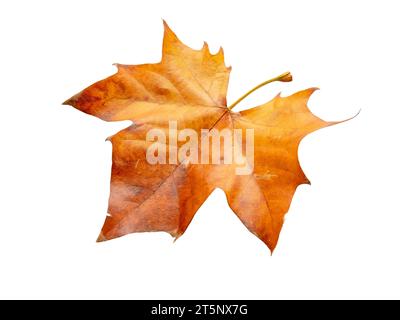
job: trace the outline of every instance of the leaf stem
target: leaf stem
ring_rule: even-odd
[[[267,84],[278,81],[283,82],[288,82],[292,81],[292,76],[289,71],[284,73],[278,76],[263,82],[258,85],[252,89],[242,96],[227,108],[230,110],[233,109],[233,108],[248,96],[255,91],[260,88],[266,85]]]

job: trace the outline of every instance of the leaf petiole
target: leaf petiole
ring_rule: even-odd
[[[270,83],[278,81],[281,82],[288,82],[292,81],[292,76],[290,72],[286,72],[278,76],[263,82],[258,85],[252,89],[242,96],[227,108],[230,110],[231,110],[238,104],[248,96],[255,91],[264,86]]]

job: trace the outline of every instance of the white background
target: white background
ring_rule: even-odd
[[[0,1],[0,92],[1,96],[0,221],[0,298],[250,298],[400,298],[399,116],[399,23],[397,1],[205,1]],[[260,82],[288,70],[294,75],[294,82],[273,84],[258,91],[240,105],[238,110],[265,102],[281,91],[285,95],[314,85],[322,88],[310,99],[310,108],[319,116],[328,120],[339,120],[353,116],[361,107],[362,113],[352,121],[314,133],[302,141],[299,158],[313,186],[301,186],[294,198],[276,250],[272,258],[265,245],[245,229],[229,208],[221,190],[216,191],[201,208],[185,234],[174,244],[169,235],[161,233],[134,234],[100,244],[94,243],[106,215],[111,163],[111,145],[104,139],[129,123],[106,123],[60,103],[92,83],[114,73],[113,63],[138,64],[159,61],[161,56],[162,17],[183,41],[194,48],[199,48],[206,39],[214,52],[223,45],[228,65],[233,65],[228,96],[228,104]]]

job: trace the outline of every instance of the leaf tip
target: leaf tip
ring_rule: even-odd
[[[328,122],[328,126],[330,126],[343,123],[347,122],[354,119],[361,113],[361,109],[359,109],[359,111],[353,116],[344,120],[338,121],[334,121]]]
[[[304,179],[302,183],[302,184],[311,185],[311,181],[306,177],[304,177]]]
[[[163,25],[165,29],[169,29],[169,27],[165,19],[162,18]]]
[[[288,96],[297,99],[299,99],[304,102],[303,103],[307,104],[311,96],[315,91],[320,90],[318,87],[310,87],[312,88],[305,89],[297,92],[290,96]]]
[[[205,40],[203,43],[202,51],[205,56],[205,57],[209,58],[211,55],[209,48],[209,46],[207,42]]]
[[[315,92],[321,89],[318,87],[311,87],[302,91],[300,91],[300,93],[303,92],[307,98],[307,99]]]
[[[171,235],[174,239],[173,238],[173,243],[177,243],[175,242],[180,238],[182,234],[178,234],[174,235],[171,234]]]
[[[118,63],[113,63],[112,65],[114,66],[119,70],[122,68],[126,67],[126,65]]]
[[[61,104],[63,105],[67,105],[75,107],[73,106],[75,106],[78,99],[78,95],[75,95],[70,98],[66,100]]]
[[[163,40],[163,54],[171,50],[179,44],[180,45],[182,45],[181,41],[179,40],[177,36],[172,30],[164,19],[163,20],[164,31]]]
[[[353,116],[347,119],[342,121],[343,122],[349,121],[356,118],[361,112],[362,109],[360,108],[357,113]]]
[[[103,232],[100,232],[100,233],[96,241],[97,243],[107,241],[108,239],[104,236]]]
[[[276,244],[277,246],[276,242],[275,244],[271,245],[273,244],[267,244],[268,247],[270,251],[270,256],[272,257],[274,252],[276,248]]]
[[[267,246],[270,251],[270,255],[272,256],[276,248],[278,242],[279,234],[273,237],[259,237],[262,242]]]
[[[169,35],[174,36],[172,37],[176,37],[175,33],[172,30],[169,26],[167,22],[165,21],[167,20],[162,19],[163,23],[164,31],[164,36]]]

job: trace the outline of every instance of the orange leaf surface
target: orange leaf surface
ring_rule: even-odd
[[[184,233],[196,212],[215,188],[221,188],[225,193],[230,207],[247,228],[265,243],[273,251],[277,243],[282,226],[296,188],[301,184],[310,183],[299,165],[298,148],[301,138],[314,131],[335,123],[326,122],[313,115],[307,107],[307,101],[316,88],[307,89],[286,97],[277,96],[269,102],[254,108],[235,113],[227,107],[226,98],[230,69],[225,66],[222,48],[217,54],[211,55],[206,42],[201,50],[193,50],[182,43],[164,22],[164,36],[161,63],[134,65],[118,65],[117,73],[88,87],[65,102],[79,110],[107,121],[132,120],[132,125],[109,138],[113,146],[112,161],[111,186],[108,213],[98,241],[105,241],[134,232],[165,231],[177,238]],[[191,149],[182,156],[181,149],[189,138],[177,139],[179,132],[189,128],[199,139],[207,133],[225,131],[235,147],[228,150],[225,144],[212,144],[208,151]],[[155,140],[148,141],[148,133],[155,129],[165,134],[165,141],[158,141],[156,156],[160,156],[160,150],[169,153],[164,160],[151,164],[148,159],[149,148],[154,147]],[[244,135],[236,137],[233,130],[254,133],[242,145]],[[290,74],[286,74],[275,81],[291,81]],[[251,142],[253,148],[252,153],[246,153]],[[233,157],[242,162],[226,161]],[[197,157],[205,161],[191,161]],[[211,158],[219,151],[218,158]],[[178,161],[180,154],[184,160]]]

